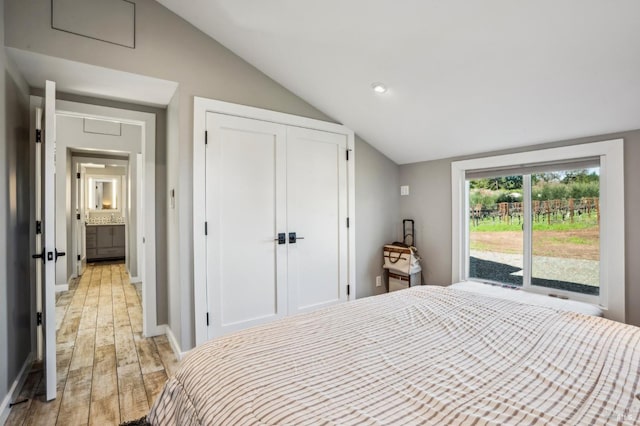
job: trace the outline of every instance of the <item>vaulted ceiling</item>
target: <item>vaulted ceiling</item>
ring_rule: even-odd
[[[446,0],[329,0],[315,1],[285,0],[157,0],[312,105],[346,125],[394,161],[400,164],[640,128],[640,0]],[[372,91],[373,82],[383,82],[389,89],[382,95]]]

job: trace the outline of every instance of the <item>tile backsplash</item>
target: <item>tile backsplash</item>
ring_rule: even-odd
[[[87,218],[86,222],[90,224],[109,224],[114,223],[118,224],[120,223],[124,223],[124,219],[120,213],[95,212],[90,212]]]

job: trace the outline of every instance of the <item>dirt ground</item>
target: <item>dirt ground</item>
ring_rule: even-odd
[[[599,228],[565,231],[533,231],[533,255],[588,260],[599,260]],[[471,249],[485,251],[489,251],[505,253],[522,253],[523,245],[523,237],[521,232],[513,231],[503,232],[470,232]]]

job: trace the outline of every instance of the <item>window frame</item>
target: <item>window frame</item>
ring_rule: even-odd
[[[623,322],[625,321],[625,269],[624,180],[624,146],[622,138],[606,141],[536,150],[512,154],[485,157],[453,162],[451,163],[452,191],[452,282],[474,280],[469,278],[469,227],[468,212],[469,186],[466,180],[466,171],[489,169],[496,169],[541,163],[578,160],[583,158],[600,157],[600,296],[583,295],[573,292],[528,285],[530,281],[523,279],[523,291],[547,294],[551,292],[577,300],[596,304],[602,308],[605,317]],[[525,218],[523,273],[530,278],[531,270],[531,218]]]

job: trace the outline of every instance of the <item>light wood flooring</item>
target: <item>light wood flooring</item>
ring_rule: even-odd
[[[178,364],[166,336],[143,339],[141,299],[135,285],[130,285],[124,264],[97,264],[89,265],[82,277],[71,284],[69,291],[59,294],[56,303],[57,341],[57,398],[49,403],[44,401],[44,383],[41,366],[34,365],[16,402],[27,399],[24,403],[14,406],[7,421],[6,425],[108,425],[136,419],[147,414],[151,404],[162,388],[169,375],[173,374]]]

